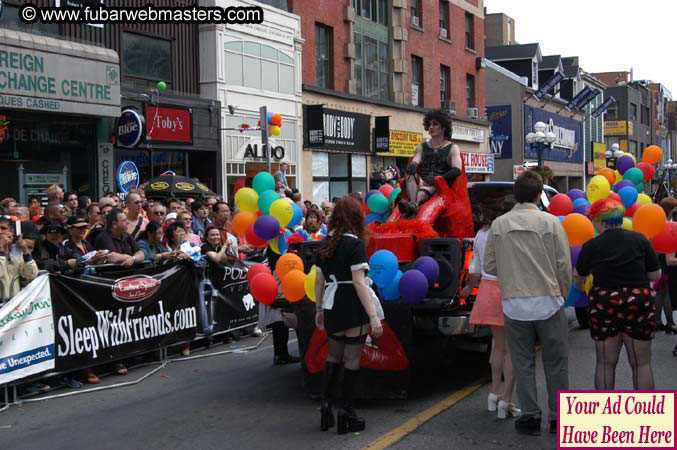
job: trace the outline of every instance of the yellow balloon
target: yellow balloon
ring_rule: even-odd
[[[316,300],[315,289],[316,271],[316,267],[314,264],[305,279],[304,285],[306,296],[311,299],[314,303]]]
[[[587,192],[587,197],[591,204],[600,199],[606,198],[610,194],[611,188],[608,179],[602,175],[597,175],[592,177],[588,185]]]
[[[652,202],[651,198],[646,194],[642,193],[638,194],[637,203],[644,205],[647,204],[651,204]]]
[[[245,187],[238,190],[235,196],[235,203],[238,209],[245,211],[256,212],[258,211],[258,193],[254,189]]]
[[[289,224],[293,217],[293,208],[291,204],[285,199],[278,199],[273,202],[270,207],[269,211],[269,215],[277,219],[281,227],[285,227]]]
[[[625,152],[623,156],[627,156],[626,155],[632,158],[632,159],[636,166],[637,160],[636,162],[636,158],[632,153],[626,152]]]
[[[269,241],[269,246],[271,250],[275,253],[279,255],[281,254],[279,249],[278,240],[279,239],[273,239]]]
[[[589,293],[593,285],[593,276],[591,275],[587,277],[584,287],[584,290],[586,294],[590,294]]]
[[[614,169],[615,179],[614,185],[623,180],[623,176],[621,175],[619,171],[615,170]]]
[[[632,231],[633,230],[632,225],[632,219],[628,218],[629,217],[624,217],[623,220],[622,228]]]
[[[281,132],[281,130],[279,126],[272,125],[270,128],[271,134],[271,135],[275,136],[279,136]]]

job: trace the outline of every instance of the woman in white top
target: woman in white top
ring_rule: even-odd
[[[521,411],[511,402],[515,383],[515,373],[508,348],[504,325],[501,294],[497,278],[484,272],[484,254],[491,224],[499,214],[498,209],[488,205],[482,205],[484,224],[475,237],[473,249],[473,257],[470,267],[471,279],[460,295],[466,299],[479,284],[479,288],[470,319],[470,324],[490,326],[493,338],[493,345],[490,360],[492,376],[491,392],[488,397],[488,411],[497,411],[498,418],[517,417]],[[502,374],[504,378],[503,384],[501,380]]]

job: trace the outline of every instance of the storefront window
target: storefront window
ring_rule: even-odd
[[[344,196],[352,192],[360,192],[363,196],[367,190],[366,164],[367,160],[366,155],[313,152],[313,202],[318,204],[322,201]]]
[[[293,57],[268,45],[246,41],[232,41],[224,44],[225,53],[226,79],[227,84],[249,87],[287,94],[294,94],[294,61]]]
[[[152,173],[153,177],[159,176],[166,171],[171,171],[178,175],[187,176],[186,167],[186,152],[163,151],[154,149],[152,152],[153,164],[153,169]],[[115,152],[115,171],[123,161],[133,161],[139,170],[141,183],[147,181],[151,178],[151,172],[149,163],[150,159],[148,150],[138,150],[117,148]]]
[[[122,61],[122,71],[125,76],[150,80],[160,80],[165,81],[170,88],[172,79],[172,44],[170,40],[156,38],[143,35],[125,32],[123,35],[123,48],[121,56]]]

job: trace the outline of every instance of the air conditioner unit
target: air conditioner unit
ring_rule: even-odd
[[[417,16],[411,16],[411,24],[417,27],[421,25],[419,25],[420,21],[420,18]]]
[[[454,101],[446,100],[447,101],[443,101],[441,106],[442,108],[443,109],[448,111],[452,114],[456,114],[456,104]]]
[[[477,119],[478,117],[478,109],[476,108],[468,108],[468,116],[471,118]]]
[[[448,35],[448,33],[447,29],[443,28],[440,28],[439,32],[441,37],[446,39]]]

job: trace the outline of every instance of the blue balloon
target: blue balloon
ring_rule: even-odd
[[[574,208],[574,212],[587,216],[589,212],[590,206],[590,204],[581,203],[581,204]]]
[[[579,189],[571,189],[567,194],[573,202],[574,201],[578,199],[586,199],[586,193]]]
[[[398,270],[398,271],[391,283],[385,287],[381,289],[382,296],[385,301],[394,301],[399,300],[400,296],[399,282],[403,274],[402,270]]]
[[[398,263],[396,255],[392,252],[388,250],[379,250],[374,253],[369,260],[370,271],[370,276],[376,285],[381,288],[387,286],[394,278],[398,270]]]
[[[590,202],[586,199],[584,198],[580,198],[573,201],[573,205],[574,209],[575,209],[581,205],[586,205],[587,207],[591,206]]]
[[[369,225],[371,223],[376,221],[379,222],[383,222],[383,216],[379,214],[373,213],[368,214],[365,219],[365,224]]]
[[[617,193],[621,198],[622,205],[627,208],[635,204],[638,198],[638,193],[637,189],[633,186],[633,187],[629,186],[625,186]]]
[[[301,207],[296,204],[297,203],[292,203],[293,215],[291,220],[287,227],[291,229],[296,226],[300,224],[303,217],[303,213]]]

